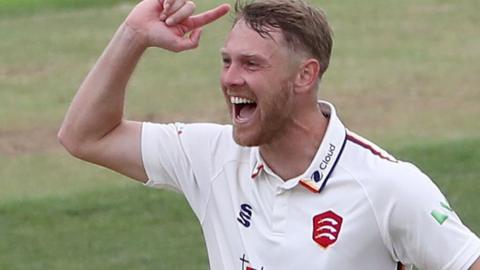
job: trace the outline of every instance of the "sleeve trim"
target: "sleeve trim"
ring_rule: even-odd
[[[144,122],[142,123],[141,136],[141,155],[142,161],[146,175],[147,175],[147,180],[144,184],[144,185],[149,187],[153,187],[155,183],[154,182],[152,178],[150,170],[151,170],[150,165],[147,161],[150,159],[147,156],[147,151],[145,143],[146,143],[146,135],[147,137],[145,130],[147,127],[148,123]]]
[[[473,235],[465,245],[460,249],[454,257],[446,266],[441,269],[443,270],[468,270],[473,263],[480,257],[480,239]]]

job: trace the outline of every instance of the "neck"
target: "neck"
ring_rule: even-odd
[[[262,157],[269,167],[271,169],[284,180],[290,179],[300,175],[305,172],[308,167],[311,163],[323,139],[328,124],[328,120],[322,113],[318,105],[306,112],[297,113],[303,117],[292,117],[291,122],[285,130],[270,143],[261,145],[259,148]]]

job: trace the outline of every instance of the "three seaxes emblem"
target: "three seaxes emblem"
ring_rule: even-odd
[[[330,210],[329,211],[319,214],[313,217],[313,228],[312,239],[317,243],[324,248],[326,248],[335,243],[337,240],[341,229],[343,218],[334,212]]]

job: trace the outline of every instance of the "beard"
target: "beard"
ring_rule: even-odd
[[[258,146],[272,142],[276,136],[280,135],[286,131],[293,111],[293,84],[287,81],[282,84],[282,86],[280,90],[270,96],[264,96],[257,105],[258,115],[253,126],[248,128],[233,126],[233,138],[236,143],[242,146],[252,147],[253,146]]]

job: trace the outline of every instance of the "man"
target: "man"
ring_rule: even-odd
[[[379,269],[411,269],[413,264],[424,270],[451,269],[480,270],[480,240],[459,220],[435,185],[413,165],[398,161],[373,144],[346,129],[337,117],[333,105],[317,99],[317,91],[321,78],[328,66],[332,44],[330,29],[322,12],[299,0],[265,0],[236,6],[236,20],[221,52],[223,61],[221,85],[232,119],[233,125],[199,124],[157,124],[129,121],[122,118],[126,84],[139,59],[147,47],[157,47],[176,52],[194,48],[198,45],[201,32],[200,27],[216,20],[228,12],[229,6],[223,5],[193,17],[194,3],[181,0],[144,0],[133,9],[83,83],[73,101],[59,133],[59,139],[72,154],[85,160],[105,166],[152,186],[174,188],[185,195],[202,226],[212,269]]]

